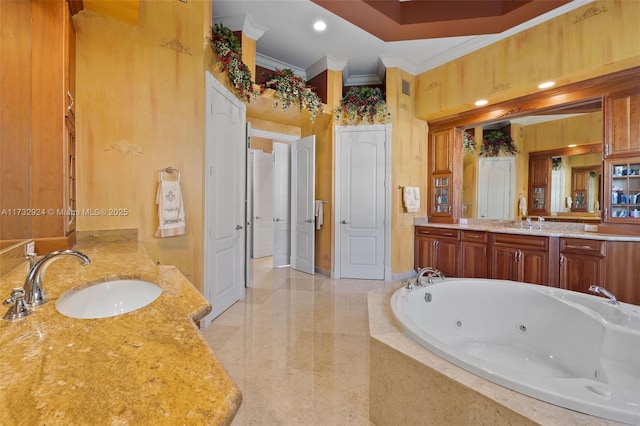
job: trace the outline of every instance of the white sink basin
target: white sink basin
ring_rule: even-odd
[[[133,279],[118,279],[99,283],[79,289],[72,289],[64,293],[56,302],[56,309],[65,316],[76,318],[103,318],[116,316],[136,310],[149,304],[158,298],[162,292],[161,288],[155,284],[146,281]]]

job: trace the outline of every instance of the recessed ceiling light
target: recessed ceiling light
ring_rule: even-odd
[[[548,82],[544,82],[538,85],[538,88],[543,89],[549,88],[554,86],[555,84],[555,82],[551,81],[546,81]]]
[[[317,21],[313,24],[313,28],[317,31],[324,31],[327,27],[326,23],[323,21],[319,21],[321,20]]]
[[[475,102],[476,107],[477,106],[483,106],[488,104],[488,100],[484,99],[482,99]]]
[[[568,147],[575,147],[578,145],[576,144],[569,144]]]

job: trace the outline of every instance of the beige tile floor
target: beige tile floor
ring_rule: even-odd
[[[366,292],[391,284],[369,280],[333,280],[323,275],[309,275],[287,268],[271,269],[271,257],[252,260],[251,288],[247,290],[245,299],[239,301],[217,318],[202,333],[243,393],[243,402],[232,425],[371,425],[368,419],[369,401],[369,343]]]

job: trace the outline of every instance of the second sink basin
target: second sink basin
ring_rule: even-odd
[[[119,279],[99,283],[78,289],[72,289],[64,293],[56,302],[56,309],[65,316],[84,319],[112,317],[133,311],[149,304],[158,298],[162,292],[161,288],[155,284],[147,281],[134,279]]]

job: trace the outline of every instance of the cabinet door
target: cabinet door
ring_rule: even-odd
[[[549,256],[547,252],[522,249],[518,249],[519,253],[517,257],[518,269],[518,281],[535,284],[545,285],[549,285]]]
[[[605,208],[604,220],[608,222],[625,223],[632,223],[636,224],[640,223],[640,156],[623,159],[619,159],[605,160],[604,169],[604,180],[605,184],[604,193],[604,204]]]
[[[458,277],[459,241],[454,241],[442,239],[438,239],[436,242],[436,250],[437,258],[434,266],[443,273],[445,277]]]
[[[436,173],[451,172],[452,168],[453,152],[453,130],[448,130],[446,131],[437,132],[431,134],[431,143],[429,147],[431,162],[431,172]]]
[[[452,212],[451,200],[452,190],[452,177],[450,173],[439,173],[431,175],[431,189],[430,193],[432,194],[429,204],[431,206],[430,211],[430,216],[443,216],[450,217]]]
[[[418,269],[426,267],[436,267],[435,264],[437,259],[436,252],[435,243],[435,239],[427,237],[417,236],[415,239],[415,250],[414,267]]]
[[[489,278],[488,270],[489,263],[487,253],[487,245],[483,243],[462,242],[461,249],[461,277],[470,278]]]
[[[491,267],[490,276],[494,279],[501,279],[518,281],[518,271],[516,259],[518,251],[515,247],[508,247],[494,246],[491,252]]]
[[[605,127],[605,157],[615,157],[640,154],[640,92],[635,91],[611,95],[606,97],[604,105]]]
[[[600,257],[583,255],[572,253],[563,253],[560,257],[560,284],[561,288],[579,292],[588,293],[588,289],[591,284],[606,286],[604,280],[604,259]]]

